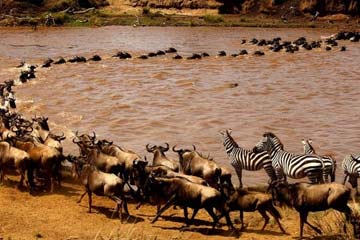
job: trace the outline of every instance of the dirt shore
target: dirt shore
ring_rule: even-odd
[[[76,203],[83,190],[80,185],[68,182],[52,194],[44,193],[39,193],[34,196],[25,191],[21,191],[16,188],[18,177],[11,177],[4,185],[0,186],[0,239],[111,239],[115,240],[122,239],[137,239],[141,240],[150,239],[207,239],[232,239],[236,238],[247,239],[292,239],[299,234],[298,215],[294,210],[286,209],[280,209],[283,217],[281,221],[288,235],[283,235],[272,218],[265,231],[260,231],[263,221],[259,213],[245,213],[245,221],[248,225],[247,229],[238,233],[228,231],[224,220],[220,221],[223,225],[212,231],[210,218],[205,211],[200,211],[196,218],[195,225],[180,232],[183,221],[183,215],[181,210],[169,209],[156,223],[151,224],[149,219],[153,217],[156,210],[155,206],[145,205],[138,210],[135,209],[135,203],[129,203],[129,211],[131,216],[127,217],[127,221],[121,224],[117,216],[113,216],[114,203],[107,198],[94,196],[93,201],[93,213],[87,213],[87,196],[80,204]],[[341,222],[344,216],[334,211],[330,210],[312,215],[308,219],[323,230],[323,235],[317,235],[305,226],[305,235],[311,239],[350,239],[341,233]],[[240,227],[238,223],[238,212],[233,212],[231,216],[236,228]]]

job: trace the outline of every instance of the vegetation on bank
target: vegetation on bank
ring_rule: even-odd
[[[0,18],[0,26],[30,26],[34,27],[43,26],[98,26],[117,25],[140,26],[216,26],[239,27],[276,27],[293,28],[297,27],[308,28],[314,28],[318,27],[325,28],[360,28],[360,18],[354,18],[349,21],[342,20],[338,21],[320,20],[314,22],[305,17],[295,17],[285,22],[280,18],[258,15],[230,15],[208,14],[200,16],[194,16],[170,14],[165,14],[159,11],[147,8],[144,8],[142,14],[138,15],[125,13],[114,13],[104,9],[95,9],[85,13],[79,14],[68,13],[64,11],[56,12],[45,12],[38,14],[22,14],[12,17],[8,16]],[[50,15],[54,21],[47,21]]]
[[[320,17],[315,21],[311,21],[312,15],[309,13],[291,12],[283,13],[290,6],[282,7],[278,6],[266,8],[263,7],[259,9],[246,13],[236,14],[219,14],[216,9],[210,10],[195,8],[204,14],[192,14],[192,9],[182,9],[182,13],[175,12],[177,10],[170,11],[166,8],[151,8],[147,6],[132,6],[119,0],[117,8],[114,8],[114,3],[109,4],[110,0],[46,0],[48,1],[38,0],[17,1],[9,0],[0,0],[0,26],[29,26],[36,27],[44,25],[47,26],[95,26],[118,25],[143,26],[224,26],[257,27],[303,27],[310,28],[319,27],[332,28],[337,27],[356,28],[360,28],[360,17],[355,15],[351,17],[346,15],[339,14],[332,18]],[[223,12],[223,8],[219,7],[218,12]],[[247,1],[242,4],[246,5]]]

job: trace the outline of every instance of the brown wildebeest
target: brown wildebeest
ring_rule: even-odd
[[[160,215],[170,207],[174,205],[182,207],[184,211],[185,222],[187,225],[191,224],[199,209],[204,208],[213,219],[213,228],[214,228],[219,219],[213,211],[214,208],[226,217],[228,227],[232,230],[234,229],[230,218],[226,211],[225,200],[222,194],[214,188],[193,183],[183,178],[172,178],[154,177],[150,176],[146,186],[147,194],[151,195],[159,192],[167,202],[158,212],[152,222],[153,224],[160,216]],[[189,221],[187,209],[188,207],[194,209],[191,219]]]
[[[271,195],[265,193],[253,191],[249,191],[244,189],[237,189],[227,192],[226,194],[228,198],[226,202],[228,207],[229,211],[234,211],[239,210],[240,212],[241,230],[245,226],[243,218],[243,212],[252,212],[257,211],[261,214],[265,221],[263,226],[261,230],[264,230],[270,219],[266,212],[270,213],[274,218],[278,225],[280,229],[283,233],[286,233],[279,220],[281,216],[278,210],[274,207]]]
[[[110,173],[105,173],[98,170],[94,165],[88,164],[86,162],[76,158],[73,161],[75,168],[75,174],[80,178],[81,182],[85,187],[85,192],[81,196],[77,203],[80,203],[84,196],[88,193],[88,200],[89,208],[88,212],[91,213],[92,203],[92,193],[93,193],[99,196],[105,196],[111,199],[116,202],[116,211],[119,211],[119,218],[122,223],[122,208],[124,207],[125,212],[129,215],[126,198],[124,196],[124,188],[125,182],[119,177],[114,174]]]
[[[20,180],[18,187],[20,187],[24,186],[23,182],[25,178],[25,174],[27,173],[27,175],[28,181],[27,179],[28,190],[31,191],[32,187],[30,184],[32,183],[31,176],[31,171],[29,171],[30,166],[31,162],[30,155],[26,152],[22,150],[12,146],[7,142],[1,140],[0,145],[0,183],[2,183],[4,179],[7,167],[15,167],[16,169],[19,173],[21,177]]]
[[[299,212],[300,218],[300,238],[303,238],[303,227],[305,223],[319,234],[321,234],[321,230],[307,222],[308,213],[311,212],[323,211],[332,208],[338,211],[345,213],[346,221],[349,221],[351,214],[351,210],[347,204],[349,200],[351,192],[350,188],[341,184],[333,182],[334,183],[317,184],[317,185],[305,183],[288,184],[275,182],[271,186],[273,201],[283,203]],[[344,231],[346,231],[346,223],[344,223]]]
[[[179,164],[175,161],[167,157],[165,154],[169,149],[169,145],[168,143],[164,143],[166,144],[166,147],[154,145],[150,147],[148,143],[146,146],[147,151],[152,153],[154,154],[153,159],[153,166],[157,166],[161,165],[165,166],[169,168],[173,171],[178,172],[179,170]]]
[[[219,182],[222,171],[220,166],[219,166],[213,161],[208,158],[204,157],[196,151],[196,147],[193,145],[194,150],[182,149],[176,150],[174,145],[173,151],[178,153],[179,157],[181,173],[182,172],[185,174],[197,176],[202,178],[206,180],[210,186],[217,187]]]

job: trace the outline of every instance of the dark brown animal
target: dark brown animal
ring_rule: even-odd
[[[230,229],[234,229],[229,216],[225,209],[225,200],[220,192],[213,188],[193,183],[181,178],[172,178],[150,177],[147,183],[148,194],[157,194],[161,193],[164,199],[167,199],[167,203],[162,207],[152,221],[153,224],[161,215],[165,211],[170,207],[174,205],[182,207],[184,211],[185,222],[188,226],[193,221],[199,209],[204,208],[213,219],[213,226],[214,228],[219,219],[213,211],[214,208],[226,217],[227,224]],[[193,214],[189,221],[188,217],[187,207],[194,209]]]
[[[24,186],[23,182],[25,178],[25,174],[27,173],[27,178],[31,178],[31,173],[29,170],[31,162],[30,155],[26,152],[10,145],[8,142],[1,141],[0,144],[0,183],[2,183],[4,179],[5,175],[5,173],[8,167],[14,167],[19,173],[21,177],[20,180],[18,187],[20,187]],[[31,187],[28,180],[28,188],[30,192],[32,187],[32,185]]]
[[[303,229],[304,223],[308,224],[313,230],[320,234],[321,234],[321,230],[310,224],[307,220],[308,213],[311,212],[323,211],[332,208],[338,211],[345,213],[346,219],[348,221],[351,215],[351,209],[347,205],[351,192],[350,188],[338,183],[333,182],[333,183],[320,184],[316,185],[305,183],[285,184],[287,183],[276,183],[272,185],[272,193],[274,201],[277,201],[295,209],[299,212],[300,218],[300,238],[303,238]],[[346,231],[346,227],[344,222],[344,231]]]
[[[56,149],[37,142],[32,139],[32,137],[17,136],[12,138],[8,140],[13,146],[26,152],[29,154],[31,161],[31,167],[37,169],[42,170],[45,172],[47,183],[47,185],[52,193],[54,189],[54,182],[55,178],[59,179],[59,175],[60,169],[57,168],[62,160],[62,154]]]
[[[183,149],[176,150],[174,145],[173,151],[178,153],[179,157],[181,173],[182,172],[185,174],[197,176],[202,178],[206,180],[210,186],[217,187],[220,180],[221,172],[222,172],[221,167],[217,165],[214,161],[204,157],[197,152],[195,145],[193,150]]]
[[[229,193],[229,197],[226,202],[229,209],[229,211],[234,211],[239,210],[240,212],[241,230],[245,226],[243,218],[243,212],[251,212],[258,211],[265,220],[264,224],[261,230],[263,231],[267,225],[270,219],[266,212],[270,213],[274,218],[278,225],[280,229],[283,233],[286,233],[279,220],[281,216],[278,210],[274,207],[271,195],[265,193],[245,190],[243,189],[237,189]]]
[[[77,203],[80,203],[83,198],[87,193],[88,197],[88,212],[91,213],[92,203],[92,193],[93,193],[99,196],[105,196],[111,199],[116,202],[116,211],[119,211],[119,217],[122,222],[122,208],[124,207],[125,212],[129,215],[126,198],[125,199],[123,191],[125,182],[120,178],[114,174],[110,173],[105,173],[97,170],[95,166],[76,160],[74,161],[75,166],[75,170],[82,183],[85,187],[85,192],[81,196]]]
[[[160,146],[155,145],[150,147],[148,143],[146,146],[147,151],[154,154],[153,159],[153,166],[157,166],[162,165],[167,167],[176,172],[180,171],[179,170],[179,164],[175,161],[167,157],[165,154],[169,149],[169,145],[170,144],[166,143],[166,147]]]

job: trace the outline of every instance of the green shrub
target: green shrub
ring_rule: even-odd
[[[142,14],[145,15],[151,14],[150,13],[150,8],[146,7],[145,6],[142,10]]]
[[[205,22],[210,23],[217,24],[215,23],[220,23],[224,22],[224,20],[222,16],[212,15],[204,15],[203,19],[204,19]]]

